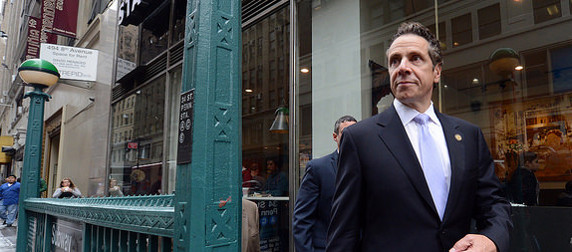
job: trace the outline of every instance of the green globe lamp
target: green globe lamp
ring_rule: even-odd
[[[33,87],[34,90],[26,93],[23,98],[30,97],[30,102],[26,135],[26,142],[25,146],[24,159],[19,200],[18,234],[17,245],[17,251],[26,251],[27,247],[30,217],[26,211],[26,200],[30,198],[36,198],[40,197],[39,184],[42,151],[43,131],[44,103],[52,97],[42,91],[44,88],[52,86],[58,82],[60,75],[56,67],[51,63],[45,60],[39,59],[30,59],[23,62],[18,69],[19,75],[26,84]]]

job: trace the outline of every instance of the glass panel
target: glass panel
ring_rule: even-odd
[[[534,20],[535,24],[536,24],[557,18],[561,17],[562,15],[561,9],[560,0],[533,0],[534,16]]]
[[[451,19],[452,27],[452,31],[453,47],[456,47],[472,42],[473,38],[472,37],[472,28],[471,13],[464,15]]]
[[[164,104],[165,94],[165,77],[162,76],[112,105],[112,130],[113,140],[111,158],[110,180],[116,182],[123,195],[134,195],[157,194],[161,192],[163,141]]]
[[[174,21],[172,31],[173,31],[173,35],[171,38],[171,44],[173,44],[184,39],[185,27],[185,21],[186,9],[187,1],[185,0],[176,0],[175,2],[174,15]]]
[[[169,84],[170,93],[167,98],[169,103],[169,129],[168,144],[169,148],[167,152],[166,159],[168,173],[168,181],[166,193],[171,193],[175,190],[177,161],[178,134],[180,102],[182,82],[182,67],[179,66],[171,72],[170,77],[170,86]]]
[[[501,33],[501,29],[500,4],[495,4],[478,10],[479,34],[479,39],[484,39]]]
[[[289,224],[291,219],[289,213],[289,185],[288,130],[289,74],[288,70],[289,60],[289,8],[281,8],[263,19],[244,29],[242,33],[243,52],[242,69],[243,90],[242,95],[242,122],[243,192],[247,194],[246,198],[258,204],[260,219],[260,245],[261,251],[289,251]],[[270,130],[271,126],[275,127],[273,131]]]
[[[125,26],[120,25],[118,29],[119,29],[118,44],[118,55],[116,75],[116,79],[119,80],[131,71],[137,66],[137,54],[139,46],[139,27],[131,25]]]
[[[444,62],[441,82],[433,93],[434,106],[442,112],[475,124],[481,128],[494,160],[495,171],[509,200],[520,210],[514,218],[517,230],[513,236],[524,235],[510,251],[526,248],[536,235],[543,251],[550,247],[549,242],[556,243],[556,234],[552,238],[545,233],[554,233],[543,221],[559,223],[559,218],[549,218],[551,213],[564,219],[563,213],[550,206],[572,206],[572,141],[572,50],[572,41],[568,32],[572,24],[568,8],[572,8],[572,1],[500,1],[452,1],[438,0],[439,39],[444,50]],[[293,81],[296,86],[295,126],[298,136],[291,145],[296,149],[299,163],[291,165],[299,176],[294,184],[299,185],[303,178],[308,161],[328,155],[337,148],[332,138],[332,130],[336,119],[348,113],[360,121],[378,114],[392,105],[393,98],[391,94],[385,53],[398,26],[403,21],[418,21],[436,31],[433,2],[401,0],[362,0],[358,1],[297,1],[296,41],[297,53],[295,61],[296,76]],[[553,251],[566,249],[554,247]]]
[[[141,49],[140,53],[141,59],[141,64],[144,65],[166,50],[168,46],[168,39],[170,4],[162,4],[159,8],[152,13],[144,22],[141,27]]]

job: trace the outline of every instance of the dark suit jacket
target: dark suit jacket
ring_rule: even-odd
[[[382,113],[344,129],[341,144],[339,165],[337,175],[328,240],[327,251],[444,251],[449,249],[460,239],[470,231],[470,220],[474,217],[479,232],[492,240],[500,251],[507,251],[509,244],[509,231],[512,227],[510,217],[510,206],[503,196],[500,184],[494,173],[493,161],[481,131],[478,127],[462,120],[436,112],[442,125],[451,162],[451,181],[449,197],[442,222],[436,210],[421,167],[401,121],[393,106]]]
[[[306,171],[299,190],[294,210],[293,219],[293,234],[296,250],[297,252],[312,251],[323,251],[326,246],[326,239],[327,231],[330,220],[330,214],[332,198],[334,191],[338,154],[336,150],[335,152],[321,158],[315,159],[309,162],[306,167]]]

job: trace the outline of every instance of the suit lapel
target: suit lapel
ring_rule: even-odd
[[[465,148],[463,142],[467,140],[461,131],[458,129],[459,125],[450,120],[450,119],[437,111],[435,111],[442,125],[449,154],[451,169],[451,178],[449,194],[444,216],[444,220],[448,217],[448,212],[452,211],[451,207],[455,201],[460,200],[459,195],[461,184],[461,180],[465,167]]]
[[[401,121],[393,105],[377,117],[377,123],[380,127],[378,131],[379,132],[379,136],[393,156],[398,162],[412,184],[425,201],[434,211],[437,214],[430,192],[417,157]]]

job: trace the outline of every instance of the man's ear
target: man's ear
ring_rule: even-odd
[[[433,73],[434,74],[434,78],[433,83],[439,83],[441,75],[442,69],[442,63],[438,63],[434,68]]]

